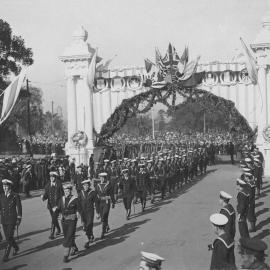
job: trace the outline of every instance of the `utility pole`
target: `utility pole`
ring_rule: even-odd
[[[26,88],[28,96],[27,105],[27,116],[28,130],[28,134],[31,142],[31,126],[30,111],[30,98],[31,94],[30,96],[29,83],[30,82],[27,78],[26,81]]]
[[[52,104],[51,117],[51,126],[53,136],[54,134],[54,123],[53,122],[54,118],[53,113],[54,115],[54,103],[52,100]]]
[[[204,112],[204,125],[203,129],[204,135],[206,132],[206,123],[205,114],[205,110]]]

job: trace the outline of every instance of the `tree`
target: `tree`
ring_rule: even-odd
[[[12,30],[9,24],[1,19],[0,20],[0,89],[5,89],[8,83],[8,76],[13,72],[16,76],[20,71],[22,65],[28,66],[33,64],[33,56],[32,49],[25,47],[24,39],[20,36],[13,35]]]

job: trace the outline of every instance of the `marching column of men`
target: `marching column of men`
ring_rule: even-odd
[[[263,159],[256,147],[253,152],[249,151],[244,152],[244,159],[240,163],[242,173],[239,178],[236,179],[238,193],[237,194],[237,213],[230,203],[231,195],[224,191],[220,191],[220,202],[222,206],[220,213],[216,213],[210,216],[210,221],[213,225],[214,231],[217,236],[212,245],[208,245],[208,249],[212,251],[212,255],[210,267],[211,270],[217,270],[222,269],[231,270],[236,269],[234,250],[235,245],[234,241],[236,229],[236,221],[238,224],[238,229],[240,237],[239,241],[240,259],[240,269],[253,269],[270,270],[269,266],[264,263],[265,253],[267,246],[262,240],[250,237],[250,233],[256,231],[256,218],[255,209],[256,189],[258,198],[259,197],[262,184],[262,177],[263,169],[262,165]]]

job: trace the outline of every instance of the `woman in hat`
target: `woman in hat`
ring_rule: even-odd
[[[109,231],[108,218],[110,210],[111,204],[113,209],[115,205],[115,200],[114,196],[113,187],[110,182],[107,181],[107,173],[104,172],[99,174],[100,181],[97,185],[98,202],[99,208],[100,218],[101,216],[102,228],[101,239],[103,239],[105,235],[105,233]]]
[[[64,186],[64,195],[60,201],[58,207],[59,210],[62,215],[62,225],[64,237],[64,240],[63,245],[65,249],[64,252],[64,257],[63,261],[68,262],[69,255],[75,255],[78,251],[78,249],[75,243],[75,236],[77,221],[77,215],[79,210],[78,203],[78,198],[73,195],[72,194],[72,184],[68,184]]]

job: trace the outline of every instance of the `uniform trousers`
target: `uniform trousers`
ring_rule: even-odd
[[[54,212],[50,207],[49,211],[51,216],[52,221],[52,225],[53,225],[58,229],[56,230],[60,231],[60,228],[58,220],[59,212],[59,211],[57,208]]]
[[[246,219],[242,219],[242,220],[238,222],[239,231],[241,238],[250,238],[248,228]]]
[[[101,200],[100,205],[100,210],[99,208],[100,212],[101,222],[105,224],[107,227],[108,223],[108,218],[110,210],[111,203],[109,202],[111,201],[106,202],[105,200]]]
[[[123,203],[126,210],[130,210],[131,209],[131,205],[133,197],[133,195],[131,194],[129,195],[124,195],[123,198]]]
[[[14,235],[16,224],[2,224],[3,229],[4,233],[8,246],[12,247],[17,248],[17,245],[14,238]]]

